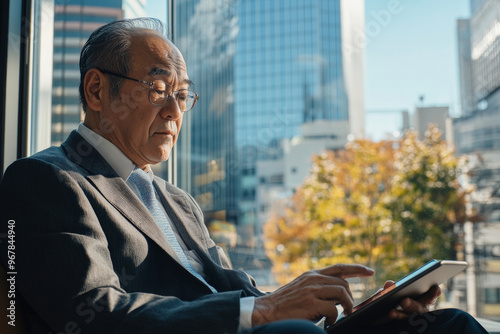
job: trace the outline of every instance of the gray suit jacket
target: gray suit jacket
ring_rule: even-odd
[[[244,272],[229,269],[227,259],[210,238],[204,223],[201,210],[192,197],[185,192],[157,177],[154,183],[168,214],[187,246],[197,254],[203,263],[208,282],[219,291],[214,294],[175,260],[172,249],[144,205],[94,148],[74,131],[61,147],[53,147],[27,158],[18,160],[8,168],[0,185],[0,202],[1,232],[5,237],[9,220],[15,232],[15,268],[7,268],[7,239],[0,243],[0,256],[7,271],[16,270],[16,304],[25,309],[32,333],[145,333],[235,333],[238,327],[240,298],[246,296],[259,296],[263,293],[255,288],[254,281]]]

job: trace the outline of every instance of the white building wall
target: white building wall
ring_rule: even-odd
[[[333,150],[343,148],[347,142],[347,138],[349,134],[349,126],[347,121],[321,121],[302,124],[302,136],[293,138],[285,149],[284,164],[284,180],[285,188],[292,190],[300,186],[305,178],[309,173],[313,160],[313,155],[319,154],[326,150]]]
[[[349,104],[349,133],[353,134],[356,138],[363,138],[365,133],[364,128],[364,114],[365,110],[364,101],[364,58],[365,44],[364,40],[365,36],[365,9],[364,0],[341,0],[341,28],[343,52],[343,63],[344,77]]]
[[[416,108],[415,115],[415,127],[421,138],[423,137],[428,128],[430,123],[436,124],[443,134],[443,138],[446,138],[447,122],[448,117],[449,119],[449,107],[444,106],[442,107],[422,107]]]

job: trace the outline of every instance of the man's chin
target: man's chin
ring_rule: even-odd
[[[150,156],[148,160],[150,165],[155,165],[168,160],[170,156],[171,150],[165,151],[167,150],[162,150],[162,153],[158,155],[152,156]]]

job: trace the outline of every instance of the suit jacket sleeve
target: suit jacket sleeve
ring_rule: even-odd
[[[127,272],[120,272],[110,250],[112,246],[103,228],[102,215],[99,194],[92,195],[82,189],[80,176],[56,165],[34,159],[23,159],[15,163],[7,170],[0,186],[1,220],[1,233],[7,233],[7,221],[14,221],[16,262],[16,287],[36,316],[54,332],[75,333],[201,333],[235,333],[238,327],[240,297],[247,295],[257,295],[250,290],[245,291],[245,286],[250,284],[242,279],[235,285],[242,288],[211,294],[201,294],[190,300],[182,299],[173,294],[144,292],[135,286],[133,275],[129,277]],[[3,241],[0,245],[3,264],[6,267],[7,243]],[[139,275],[141,268],[140,263],[135,269],[134,275]],[[178,282],[178,290],[183,288],[183,282]],[[239,275],[232,272],[233,278]]]

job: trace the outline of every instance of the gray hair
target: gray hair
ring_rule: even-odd
[[[86,74],[90,69],[95,68],[114,72],[123,75],[127,75],[130,70],[130,62],[131,58],[130,53],[131,39],[138,31],[146,29],[155,31],[168,39],[168,29],[160,20],[153,18],[137,18],[133,19],[125,19],[111,22],[99,28],[93,32],[81,50],[80,59],[80,83],[79,87],[80,101],[85,112],[88,104],[85,98],[83,83]],[[110,75],[110,92],[111,96],[117,96],[124,79]]]

